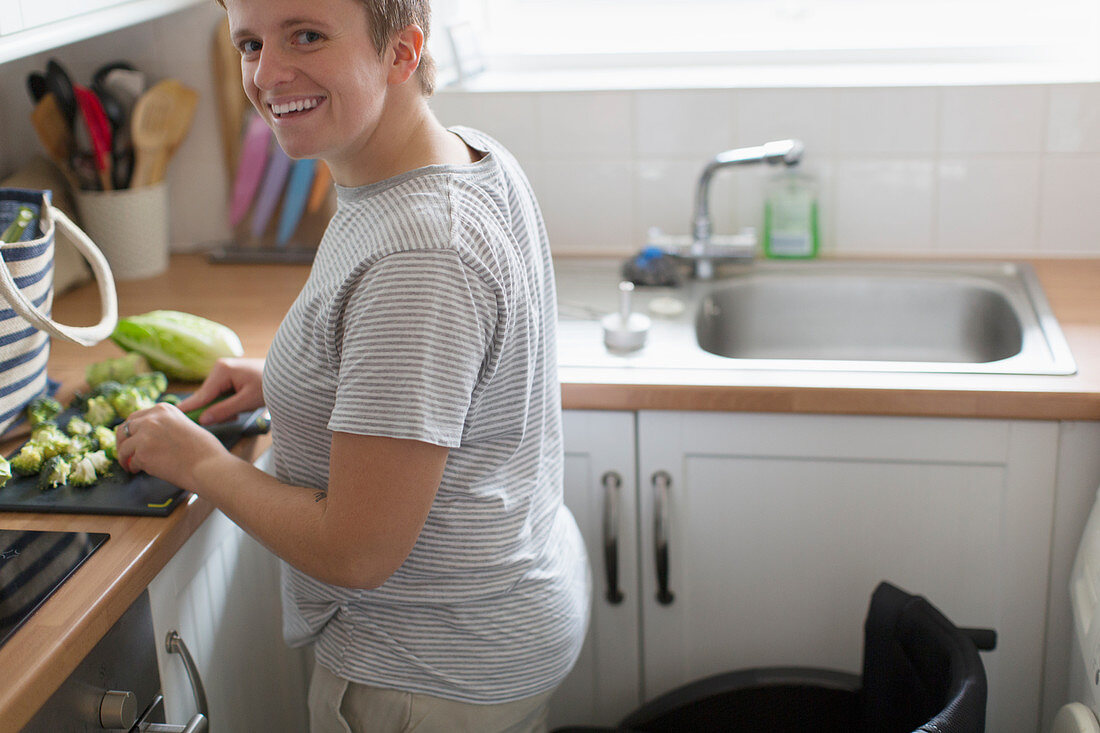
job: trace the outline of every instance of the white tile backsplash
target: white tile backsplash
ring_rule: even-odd
[[[509,94],[444,92],[435,104],[450,115],[471,117],[510,145],[535,180],[555,251],[625,254],[643,247],[650,226],[674,235],[688,233],[697,177],[711,156],[729,148],[795,136],[807,144],[803,167],[818,179],[822,251],[827,254],[917,253],[1100,256],[1100,84],[1042,85],[1028,84],[981,87],[841,88],[635,91]],[[711,202],[715,231],[725,233],[762,224],[764,183],[776,170],[765,166],[720,171],[713,180]]]
[[[633,152],[632,95],[622,92],[598,93],[548,93],[537,95],[536,110],[539,122],[539,150],[544,157],[595,159],[606,160],[630,160]]]
[[[1007,153],[1038,152],[1043,149],[1045,127],[1047,118],[1045,101],[1048,89],[1038,86],[976,87],[945,88],[941,93],[942,97],[940,119],[940,152],[949,154],[962,153]]]
[[[834,184],[834,235],[836,251],[878,254],[908,253],[927,251],[935,248],[934,231],[934,164],[929,159],[856,159],[839,162],[836,168]]]
[[[1029,251],[1036,240],[1038,219],[1040,158],[1038,154],[997,157],[949,158],[940,161],[938,167],[938,196],[937,241],[938,249],[955,252],[998,253],[1020,253]]]
[[[860,156],[878,154],[896,155],[919,154],[933,154],[936,150],[936,127],[939,100],[937,90],[918,88],[896,89],[840,89],[833,95],[832,116],[834,131],[835,149],[838,154]]]
[[[1100,155],[1084,154],[1076,156],[1053,155],[1044,160],[1041,178],[1041,198],[1039,232],[1041,251],[1046,254],[1100,254]]]
[[[1048,122],[1046,134],[1046,151],[1056,153],[1091,153],[1100,152],[1100,84],[1071,84],[1050,87]]]
[[[636,152],[639,157],[670,156],[694,158],[702,163],[718,152],[734,147],[735,136],[732,93],[725,90],[678,90],[674,91],[647,91],[635,93]]]

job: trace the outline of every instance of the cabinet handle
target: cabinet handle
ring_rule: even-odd
[[[606,599],[611,605],[618,605],[625,599],[619,585],[619,571],[618,546],[619,524],[622,478],[616,471],[608,471],[600,478],[604,489],[603,550],[607,584]]]
[[[168,652],[180,655],[186,672],[191,685],[196,705],[197,712],[205,722],[209,717],[208,706],[205,691],[196,665],[190,653],[181,637],[176,630],[170,630],[166,639],[166,647]],[[185,730],[189,730],[196,722],[194,717]]]
[[[655,472],[652,476],[651,481],[655,491],[654,501],[656,569],[658,585],[657,600],[662,605],[670,605],[674,599],[674,595],[669,589],[669,504],[672,479],[668,473],[662,470]]]

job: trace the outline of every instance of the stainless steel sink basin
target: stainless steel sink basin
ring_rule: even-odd
[[[645,350],[628,355],[608,354],[609,362],[575,365],[623,365],[657,367],[998,373],[1017,374],[1073,374],[1077,368],[1032,268],[1025,264],[1009,263],[836,262],[816,261],[803,263],[762,262],[737,270],[732,276],[673,289],[637,289],[635,309],[643,311],[658,296],[677,298],[685,304],[684,314],[668,319],[656,315]],[[564,344],[565,364],[578,352]],[[591,302],[593,312],[601,307]]]
[[[856,360],[987,363],[1018,355],[1023,345],[1023,325],[1007,294],[979,280],[954,277],[921,277],[892,273],[764,273],[715,289],[704,297],[694,320],[699,345],[709,352],[731,358]]]

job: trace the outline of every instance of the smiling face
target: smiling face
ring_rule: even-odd
[[[365,11],[359,0],[226,0],[226,7],[232,39],[242,56],[242,82],[248,98],[272,128],[281,147],[291,158],[320,158],[328,162],[334,173],[371,157],[371,149],[379,146],[389,95],[415,71],[417,57],[403,64],[400,44],[390,46],[380,55],[372,41]]]

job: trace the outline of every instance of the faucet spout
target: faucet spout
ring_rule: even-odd
[[[804,151],[804,145],[800,140],[789,139],[769,142],[756,146],[733,149],[718,154],[707,163],[700,175],[696,189],[692,227],[692,241],[690,252],[696,260],[696,277],[708,278],[712,276],[713,266],[705,254],[713,233],[709,209],[709,192],[711,180],[717,171],[730,166],[762,163],[791,166],[799,162]]]

